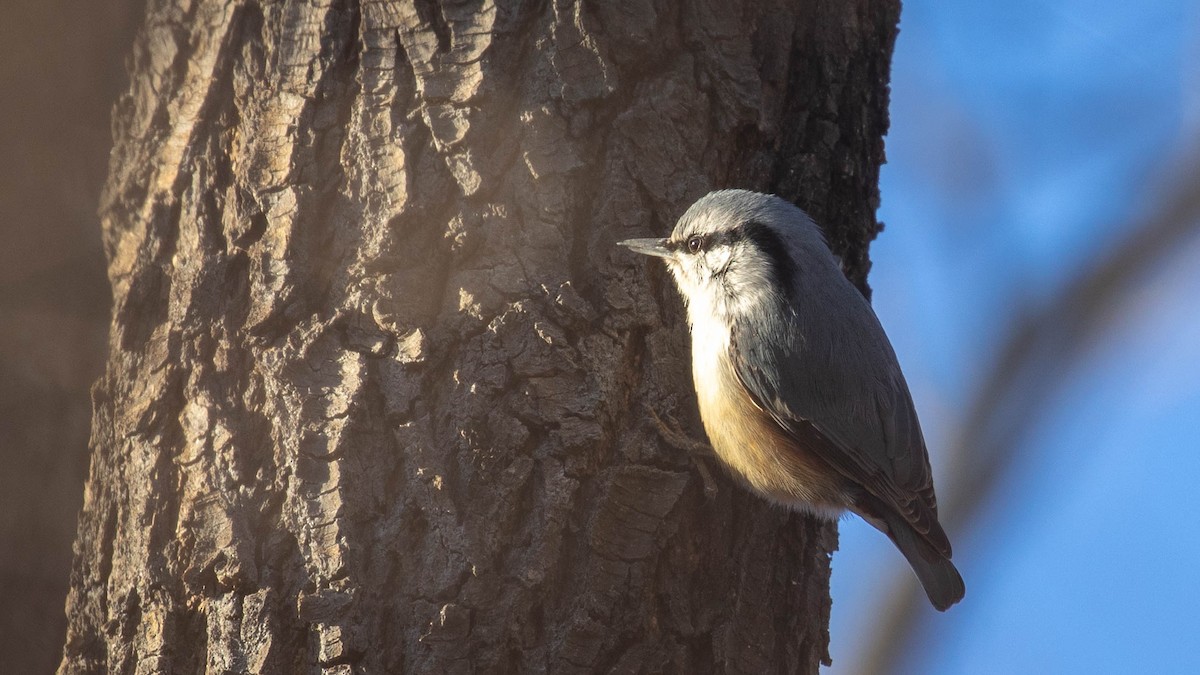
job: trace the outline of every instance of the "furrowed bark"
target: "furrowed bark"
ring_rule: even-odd
[[[107,371],[94,390],[93,458],[78,535],[62,672],[815,672],[827,656],[829,555],[836,545],[835,527],[773,509],[719,474],[716,498],[706,498],[694,458],[663,443],[646,407],[677,419],[699,436],[681,308],[661,269],[612,245],[617,239],[663,233],[690,202],[714,187],[749,187],[794,198],[823,224],[848,273],[864,291],[886,120],[887,74],[899,3],[628,3],[238,2],[155,0],[133,52],[131,89],[115,109],[116,144],[101,212],[115,303]]]

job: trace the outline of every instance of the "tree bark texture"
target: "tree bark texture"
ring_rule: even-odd
[[[682,308],[662,269],[613,246],[616,239],[664,233],[691,201],[714,187],[748,187],[793,197],[823,224],[848,273],[864,291],[886,120],[887,80],[898,2],[466,2],[152,0],[131,60],[131,88],[115,108],[115,146],[101,215],[114,299],[107,372],[94,389],[92,461],[76,544],[62,672],[466,673],[471,672],[814,672],[827,657],[828,579],[836,528],[768,506],[716,471],[716,496],[706,493],[695,456],[666,444],[647,410],[673,418],[699,437]]]

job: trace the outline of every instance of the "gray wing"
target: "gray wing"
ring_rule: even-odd
[[[868,303],[847,283],[848,296],[798,299],[795,312],[777,313],[770,321],[756,326],[736,325],[732,333],[736,375],[752,397],[800,445],[818,456],[865,492],[853,506],[871,515],[881,506],[899,514],[937,550],[949,557],[951,546],[937,519],[936,502],[926,448],[911,397],[890,344]]]

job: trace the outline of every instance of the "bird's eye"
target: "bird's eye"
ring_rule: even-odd
[[[694,254],[699,252],[703,248],[704,242],[703,237],[696,235],[688,239],[686,244],[689,252]]]

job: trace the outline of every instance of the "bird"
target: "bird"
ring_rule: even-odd
[[[634,252],[663,259],[685,303],[692,344],[692,375],[702,424],[716,455],[735,477],[760,496],[791,509],[835,521],[850,511],[889,537],[913,569],[934,608],[943,612],[963,598],[966,585],[952,561],[952,546],[939,520],[930,462],[912,398],[891,343],[867,299],[845,277],[821,230],[802,209],[777,196],[730,188],[708,193],[684,212],[667,238],[633,239],[617,242]]]

